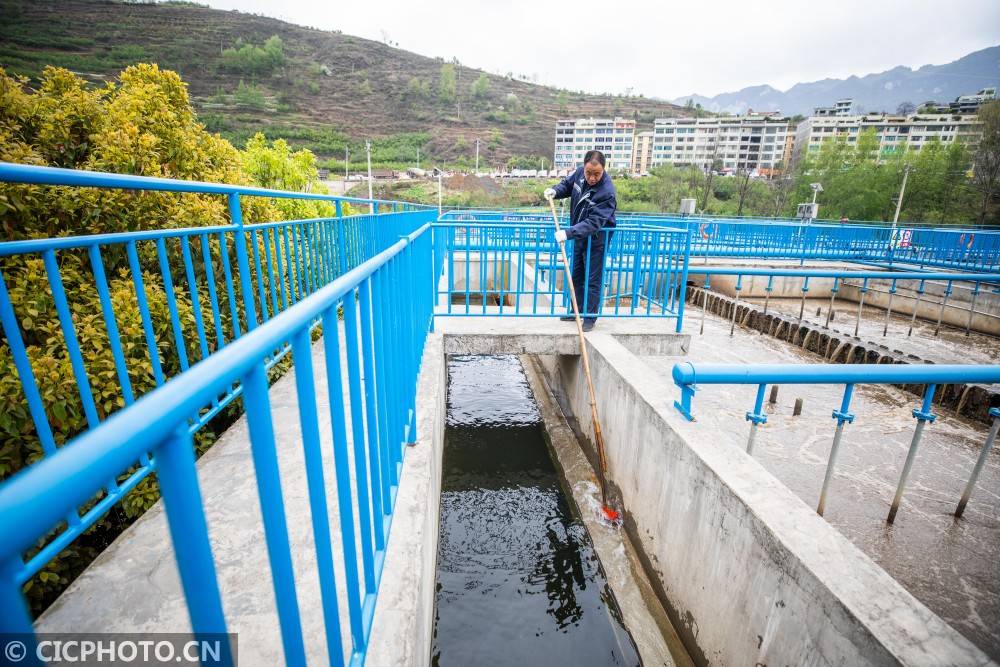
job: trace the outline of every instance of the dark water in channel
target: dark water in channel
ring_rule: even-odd
[[[448,405],[443,469],[433,664],[444,667],[478,665],[640,665],[634,644],[621,622],[620,614],[584,526],[569,506],[545,442],[540,417],[524,372],[516,356],[454,357],[449,358]]]

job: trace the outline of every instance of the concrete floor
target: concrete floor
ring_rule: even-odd
[[[1000,510],[1000,451],[993,449],[963,519],[956,520],[952,515],[985,438],[987,426],[967,421],[941,409],[938,420],[926,430],[895,525],[884,522],[915,424],[910,411],[919,404],[916,397],[889,386],[858,386],[852,404],[856,422],[847,425],[824,517],[920,600],[993,657],[1000,660]],[[769,420],[758,433],[754,457],[812,508],[816,506],[836,422],[829,415],[840,402],[843,386],[789,385],[780,388],[777,406],[768,406]],[[681,360],[726,363],[816,363],[817,356],[762,334],[739,328],[729,337],[729,322],[708,313],[703,337],[696,334],[701,309],[690,308],[686,328],[693,332],[688,356],[647,356],[651,371],[668,377],[674,363]],[[753,403],[756,387],[706,385],[694,396],[694,414],[707,437],[724,439],[736,447],[745,448],[749,426],[743,416]],[[938,355],[949,349],[951,362],[967,361],[976,356],[953,341],[933,348]],[[805,399],[802,416],[792,417],[792,406],[796,397]],[[980,352],[994,359],[1000,344],[992,340]]]

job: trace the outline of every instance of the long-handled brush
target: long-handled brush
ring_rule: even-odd
[[[580,349],[589,391],[592,422],[599,459],[599,479],[601,490],[601,509],[603,516],[608,522],[616,523],[620,521],[620,514],[608,504],[605,447],[596,404],[596,395],[591,375],[589,360],[578,304],[573,283],[572,274],[565,248],[565,242],[559,242],[559,247],[580,341]],[[553,200],[549,199],[550,206],[556,232],[560,231],[560,224]]]

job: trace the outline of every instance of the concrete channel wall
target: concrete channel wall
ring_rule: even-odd
[[[914,355],[907,355],[900,351],[837,332],[825,327],[808,323],[802,324],[795,318],[772,312],[764,314],[760,307],[709,291],[699,288],[689,287],[687,300],[699,308],[707,302],[707,310],[728,319],[732,319],[734,307],[736,323],[775,337],[814,353],[831,363],[908,364],[930,363]],[[967,384],[961,383],[940,386],[935,394],[934,403],[951,409],[961,415],[985,423],[993,421],[988,414],[990,408],[1000,405],[1000,393],[994,385]],[[925,385],[901,385],[902,389],[922,398]],[[693,309],[688,316],[693,317]]]
[[[609,477],[623,503],[627,530],[642,555],[662,602],[695,662],[704,665],[972,665],[991,664],[984,654],[922,604],[741,449],[724,445],[682,418],[671,405],[676,393],[667,378],[652,377],[644,363],[610,335],[589,333],[588,346],[607,451]],[[578,356],[548,356],[541,362],[547,381],[584,436],[592,441],[587,390]]]

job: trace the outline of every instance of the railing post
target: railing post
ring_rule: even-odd
[[[192,628],[197,635],[227,632],[224,615],[196,470],[193,445],[186,423],[182,422],[175,430],[173,436],[156,450],[157,473],[166,511],[175,557],[186,599]],[[233,663],[228,642],[222,642],[225,646],[224,664]]]
[[[955,517],[960,518],[963,514],[979,476],[1000,430],[1000,408],[991,408],[988,413],[993,419],[992,424],[985,442],[981,450],[980,455],[977,461],[955,512]]]
[[[689,422],[695,420],[691,412],[691,401],[697,389],[693,384],[680,384],[681,396],[680,402],[675,400],[674,405]]]
[[[759,425],[766,423],[767,418],[763,411],[763,404],[766,387],[768,385],[761,383],[758,387],[755,401],[754,410],[746,413],[746,420],[751,422],[751,426],[746,449],[748,455],[752,455],[757,431]]]
[[[690,224],[687,227],[681,282],[676,329],[677,334],[682,331],[686,297],[686,293],[691,244],[691,235]]]
[[[248,258],[246,247],[244,224],[238,193],[233,192],[228,195],[228,202],[232,224],[237,227],[234,237],[236,249],[238,267],[240,278],[248,331],[255,329],[258,325]]]
[[[926,423],[933,422],[937,416],[931,413],[933,397],[937,386],[931,383],[926,389],[921,408],[913,410],[913,416],[918,420],[893,501],[887,519],[887,523],[893,523],[899,507],[907,479],[912,467],[922,436]]]
[[[2,619],[2,632],[7,633],[15,633],[30,637],[34,636],[31,617],[23,596],[19,582],[18,573],[24,566],[20,556],[16,553],[0,563],[0,619]],[[30,659],[35,655],[34,647],[29,645],[25,657],[28,665],[38,665],[37,661]],[[17,656],[8,654],[4,656],[13,664]]]
[[[849,407],[853,391],[853,384],[846,384],[841,409],[832,411],[832,417],[838,421],[821,490],[817,511],[821,517],[824,513],[828,488],[833,476],[834,468],[839,451],[845,423],[852,423],[855,415],[849,412]]]

